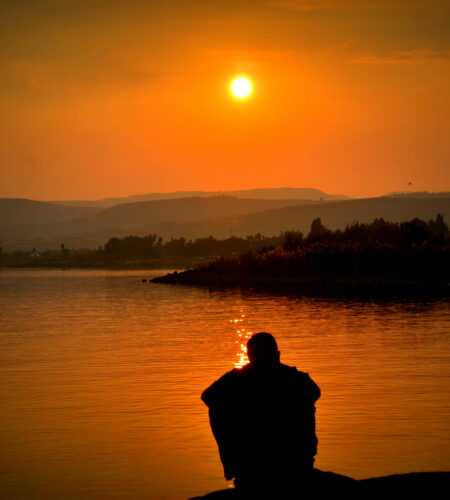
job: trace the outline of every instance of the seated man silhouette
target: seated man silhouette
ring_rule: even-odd
[[[249,493],[263,492],[268,495],[270,491],[291,491],[297,488],[302,488],[301,483],[309,478],[317,451],[317,440],[315,430],[315,403],[320,396],[320,389],[308,374],[280,362],[280,355],[275,338],[270,333],[260,332],[252,336],[247,343],[247,351],[250,362],[241,369],[234,369],[224,375],[203,392],[202,399],[209,408],[210,423],[217,442],[226,480],[234,479],[236,488]]]

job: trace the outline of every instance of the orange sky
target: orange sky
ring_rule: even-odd
[[[403,190],[450,190],[450,1],[384,0],[152,1],[5,0],[0,7],[0,61],[2,80],[0,91],[0,196],[46,199],[96,198],[160,191],[205,189],[218,190],[276,186],[317,187],[329,192],[363,196]],[[254,98],[244,104],[232,101],[227,91],[228,79],[237,72],[252,75],[255,86]]]

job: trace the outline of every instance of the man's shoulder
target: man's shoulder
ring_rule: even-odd
[[[300,370],[295,366],[285,365],[287,364],[280,363],[280,368],[281,372],[287,376],[289,376],[301,379],[309,378],[309,374]]]
[[[314,401],[320,398],[320,389],[314,380],[310,377],[309,373],[301,371],[295,367],[282,364],[280,369],[284,372],[286,379],[291,381],[297,386],[299,386],[307,392]]]
[[[232,369],[224,374],[220,377],[207,388],[202,394],[201,398],[208,406],[216,400],[220,399],[226,395],[233,388],[235,381],[239,378],[241,374],[239,369]]]
[[[231,383],[239,378],[242,374],[242,370],[240,369],[235,368],[231,370],[226,372],[221,376],[218,378],[216,382],[223,383]]]

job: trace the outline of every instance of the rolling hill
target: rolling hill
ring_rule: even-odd
[[[115,235],[140,234],[147,232],[161,232],[166,235],[170,233],[170,227],[213,219],[240,216],[283,207],[289,205],[314,203],[297,200],[266,200],[252,199],[248,200],[222,196],[148,201],[117,205],[106,209],[79,207],[69,207],[48,203],[16,200],[12,203],[8,200],[0,200],[0,213],[4,207],[4,213],[0,215],[0,242],[5,249],[58,248],[62,242],[67,246],[82,248],[91,248],[104,244],[106,240]]]
[[[450,195],[430,196],[416,196],[410,195],[360,199],[331,201],[272,200],[242,199],[224,196],[185,198],[169,200],[159,200],[117,205],[106,209],[56,206],[23,200],[23,206],[16,200],[13,206],[0,199],[0,213],[5,204],[9,210],[0,214],[0,242],[4,249],[58,248],[62,242],[70,248],[94,248],[102,245],[112,236],[140,235],[155,233],[165,238],[178,237],[197,238],[211,235],[221,238],[233,235],[242,236],[258,233],[269,235],[275,235],[287,230],[300,230],[307,233],[313,219],[319,217],[325,225],[331,229],[342,228],[355,221],[368,222],[380,217],[395,222],[409,220],[415,217],[428,220],[441,213],[450,221]],[[14,207],[19,207],[18,213],[14,213]]]
[[[326,200],[349,199],[344,195],[333,195],[314,188],[297,188],[281,187],[279,188],[264,188],[243,190],[227,191],[180,191],[164,193],[150,193],[117,198],[108,198],[97,200],[70,200],[58,202],[53,201],[50,203],[59,204],[63,204],[67,206],[80,206],[89,207],[106,208],[121,204],[128,204],[137,202],[161,200],[171,200],[185,198],[205,198],[221,196],[229,196],[242,199],[277,200],[304,200],[315,201]]]
[[[0,228],[28,225],[35,225],[50,224],[64,222],[82,217],[87,217],[93,215],[100,210],[97,208],[68,206],[24,199],[6,198],[0,198]]]
[[[213,227],[217,236],[229,236],[231,227],[234,234],[239,235],[253,234],[257,232],[270,235],[277,234],[281,231],[294,230],[299,230],[307,233],[314,218],[320,217],[324,225],[331,229],[343,228],[347,225],[356,222],[370,222],[377,218],[383,218],[388,221],[397,222],[410,220],[416,217],[426,220],[436,217],[438,213],[443,214],[448,223],[450,219],[450,195],[443,197],[384,197],[337,201],[299,206],[291,206],[243,216],[213,221],[209,221],[209,228],[199,224],[193,225],[186,232],[190,232],[194,235],[208,233]]]

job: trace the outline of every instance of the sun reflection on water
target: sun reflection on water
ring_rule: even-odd
[[[245,314],[241,314],[239,318],[232,319],[230,321],[234,326],[236,328],[234,332],[237,338],[235,342],[238,346],[238,350],[236,354],[237,359],[238,360],[234,362],[234,366],[239,369],[248,363],[247,349],[246,345],[248,340],[251,336],[252,332],[246,329],[244,325],[245,318]]]

